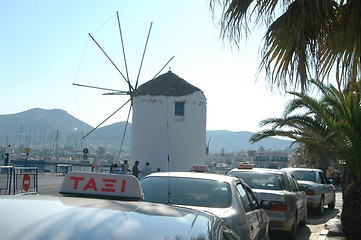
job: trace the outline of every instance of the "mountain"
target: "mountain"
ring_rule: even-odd
[[[96,150],[98,146],[103,146],[109,151],[119,151],[125,128],[127,122],[120,122],[98,128],[83,140],[82,137],[93,129],[93,127],[72,116],[65,111],[60,109],[45,110],[45,109],[37,108],[14,114],[0,115],[0,145],[4,146],[8,143],[14,146],[31,146],[35,147],[44,146],[52,146],[56,140],[61,147],[71,147],[81,149],[88,146]],[[287,151],[292,141],[273,138],[266,139],[254,144],[249,143],[249,139],[253,133],[245,131],[239,132],[235,132],[220,130],[215,131],[207,131],[207,143],[209,140],[210,153],[219,153],[223,149],[228,152],[255,150],[262,146],[266,150],[270,149],[274,150],[285,149]],[[127,129],[122,149],[126,151],[130,150],[131,123],[129,123]]]
[[[288,150],[292,142],[292,141],[283,139],[273,138],[265,139],[253,144],[250,143],[249,140],[254,133],[246,131],[233,132],[229,131],[221,130],[217,130],[213,131],[207,131],[207,142],[210,141],[210,152],[218,152],[222,151],[222,147],[226,152],[234,152],[244,150],[242,151],[252,150],[256,150],[262,147],[267,150],[269,149],[276,150]]]

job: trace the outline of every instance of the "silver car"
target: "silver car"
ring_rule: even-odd
[[[286,231],[289,239],[295,239],[297,226],[301,224],[305,225],[307,220],[307,205],[305,192],[301,190],[296,180],[292,175],[285,171],[261,169],[233,169],[227,175],[238,177],[243,180],[251,187],[257,198],[261,203],[265,200],[271,203],[265,210],[270,219],[270,230],[277,230]]]
[[[184,172],[164,172],[162,173],[153,173],[140,180],[140,183],[144,193],[144,197],[145,201],[184,206],[213,213],[225,220],[229,227],[242,239],[269,239],[268,231],[269,225],[269,219],[262,208],[260,206],[251,189],[240,179],[228,176],[208,173]]]
[[[299,168],[285,168],[284,170],[289,172],[293,174],[297,180],[300,186],[304,187],[307,197],[307,206],[316,209],[318,214],[322,215],[324,211],[324,205],[328,204],[328,208],[333,209],[335,208],[335,187],[330,183],[326,177],[325,173],[321,169]]]
[[[72,172],[63,179],[70,184],[63,184],[60,191],[66,196],[36,195],[30,195],[0,196],[0,231],[2,240],[15,240],[19,239],[38,240],[72,240],[85,239],[90,240],[107,239],[131,240],[148,239],[152,240],[165,239],[174,239],[234,240],[238,239],[237,235],[231,231],[223,220],[213,214],[174,206],[146,202],[142,200],[143,194],[138,181],[134,176],[128,175],[92,173],[85,174]]]

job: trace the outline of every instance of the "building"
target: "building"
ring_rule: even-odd
[[[142,167],[146,162],[150,162],[150,165],[154,170],[158,168],[162,171],[190,171],[191,165],[196,164],[204,165],[206,157],[206,98],[201,90],[169,71],[162,75],[141,85],[135,91],[132,97],[133,108],[130,162],[134,163],[137,159]]]
[[[255,157],[254,164],[255,167],[268,168],[281,168],[288,167],[289,163],[289,159],[288,152],[284,151],[267,151],[263,152],[258,152]]]

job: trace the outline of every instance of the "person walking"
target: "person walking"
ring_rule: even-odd
[[[111,161],[110,168],[110,173],[113,173],[113,169],[116,167],[114,167],[114,163],[115,162]]]
[[[116,162],[114,165],[113,171],[111,171],[115,174],[121,174],[121,169]]]
[[[137,179],[140,172],[141,173],[141,171],[139,171],[138,167],[139,163],[139,161],[136,161],[132,169],[132,173]]]
[[[125,159],[121,166],[121,173],[124,174],[128,174],[129,171],[130,173],[128,161],[126,160]]]
[[[143,177],[144,177],[150,174],[151,172],[152,174],[152,168],[150,166],[149,162],[146,162],[146,164],[144,168],[143,168],[141,172],[142,172]]]

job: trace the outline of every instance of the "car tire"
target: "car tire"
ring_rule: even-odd
[[[335,194],[334,192],[332,203],[331,201],[328,205],[329,210],[330,209],[334,209],[335,207],[335,199],[336,201],[335,197],[336,199]]]
[[[322,215],[324,211],[324,198],[325,197],[321,196],[320,204],[319,205],[316,209],[318,215]]]

